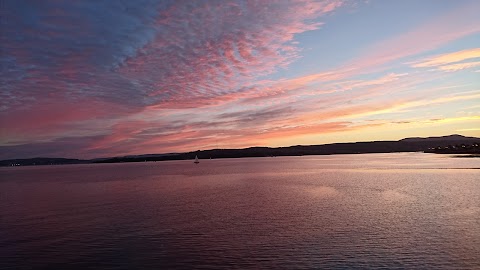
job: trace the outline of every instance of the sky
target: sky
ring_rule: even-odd
[[[359,1],[342,0],[234,1],[154,1],[148,0],[126,1],[38,1],[4,0],[0,9],[0,159],[42,157],[90,158],[139,154],[180,152],[219,148],[241,148],[255,146],[283,146],[397,139],[455,134],[480,137],[480,1],[423,0],[385,1],[381,0]]]

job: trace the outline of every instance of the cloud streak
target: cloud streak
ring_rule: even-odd
[[[435,67],[458,62],[471,59],[480,58],[480,48],[473,48],[475,49],[470,49],[446,54],[438,55],[419,62],[414,64],[413,67]]]
[[[480,57],[480,48],[475,48],[439,55],[435,56],[419,61],[413,64],[412,67],[419,68],[434,68],[437,70],[450,72],[473,68],[480,66],[480,61],[467,62],[463,62],[463,61],[476,59]]]

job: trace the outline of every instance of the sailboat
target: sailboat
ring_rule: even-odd
[[[196,154],[194,162],[196,164],[200,163],[199,162],[198,157]]]

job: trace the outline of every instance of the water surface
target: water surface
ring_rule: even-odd
[[[203,160],[197,165],[189,161],[18,167],[0,169],[0,269],[148,269],[173,268],[182,269],[203,268],[255,269],[264,268],[287,269],[380,268],[480,269],[480,159],[454,158],[443,155],[416,153],[374,154]]]

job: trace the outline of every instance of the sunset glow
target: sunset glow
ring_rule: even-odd
[[[0,158],[60,157],[87,158],[135,154],[180,152],[217,148],[240,148],[254,146],[281,146],[379,140],[395,140],[407,137],[458,134],[480,137],[480,1],[359,1],[337,0],[315,1],[146,1],[29,1],[3,1],[1,25]]]

